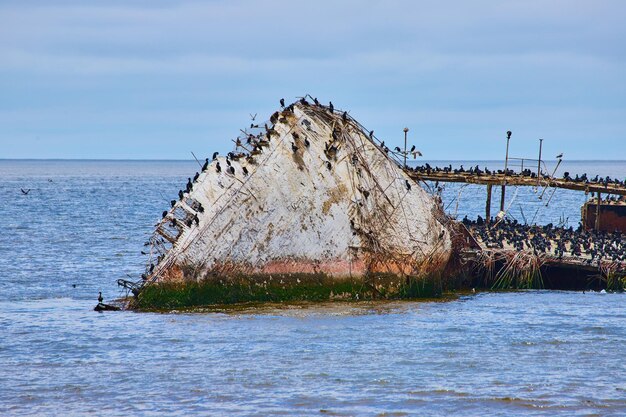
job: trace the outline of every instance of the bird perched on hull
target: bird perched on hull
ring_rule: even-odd
[[[214,152],[212,158],[212,160],[215,160],[217,157],[219,153],[220,152]]]
[[[285,102],[284,98],[281,98],[280,101],[280,105],[283,109],[285,106]]]

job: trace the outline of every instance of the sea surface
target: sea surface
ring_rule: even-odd
[[[431,416],[626,416],[626,295],[591,292],[534,291],[467,294],[446,301],[265,305],[180,313],[93,312],[99,290],[108,301],[123,294],[116,286],[117,278],[138,278],[145,260],[141,253],[156,221],[198,167],[196,161],[20,161],[0,160],[0,211],[2,230],[0,245],[0,416],[158,416],[162,415],[295,416],[357,415],[378,416],[426,415]],[[577,226],[585,194],[576,192],[546,190],[536,189],[508,187],[506,203],[509,213],[520,221]],[[485,213],[485,187],[454,184],[441,189],[448,212],[460,218]],[[559,171],[626,178],[626,162],[575,161],[563,163]],[[498,168],[502,163],[492,161],[449,162],[456,165]],[[495,188],[492,213],[497,212],[499,191]],[[429,164],[448,165],[447,160]]]

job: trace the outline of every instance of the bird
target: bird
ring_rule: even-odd
[[[193,182],[196,182],[199,177],[199,173],[197,172],[196,172],[193,178]]]
[[[298,151],[298,147],[294,144],[296,143],[292,143],[291,145],[292,149],[293,152],[297,152]]]
[[[257,117],[257,113],[253,114],[255,115],[250,114],[251,120],[254,121],[255,121],[256,117]]]
[[[27,189],[25,190],[21,188],[20,189],[23,194],[24,195],[28,195],[31,190],[32,189]]]
[[[184,194],[182,190],[179,190],[178,194],[179,198],[179,200],[183,200],[184,196]]]
[[[415,150],[416,147],[417,146],[413,145],[410,150],[410,153],[413,153]]]
[[[369,138],[372,139],[373,139],[374,133],[374,132],[372,129],[369,133]]]
[[[304,143],[306,147],[309,147],[310,145],[310,143],[306,137],[304,139]]]
[[[231,166],[231,163],[229,159],[227,158],[226,157],[226,162],[228,166]]]
[[[162,218],[165,218],[166,217],[168,213],[167,211],[163,211],[162,214]]]
[[[331,100],[329,103],[329,109],[332,114],[334,111],[334,106]]]
[[[100,303],[104,302],[103,301],[102,293],[100,291],[98,297],[98,302]]]
[[[284,98],[281,98],[280,101],[280,106],[284,108],[285,106],[285,102]]]
[[[235,168],[233,166],[229,166],[229,172],[233,175],[235,175]]]
[[[561,153],[557,155],[556,158],[557,159],[561,159],[563,157],[563,153]]]
[[[331,170],[332,168],[332,166],[330,162],[328,161],[327,160],[326,165],[328,170]]]
[[[216,172],[220,173],[221,171],[221,166],[219,162],[217,162],[216,167]]]
[[[190,177],[189,179],[188,177],[188,181],[186,185],[186,189],[188,193],[193,189],[193,184]]]
[[[202,167],[202,172],[204,172],[208,167],[208,163],[209,165],[208,157],[207,159],[206,157],[205,162]]]
[[[512,134],[512,133],[511,131],[507,131],[507,139],[511,139],[510,138]]]
[[[411,189],[411,186],[408,180],[405,180],[405,184],[408,191],[412,190]]]
[[[242,170],[245,176],[247,176],[249,172],[247,168],[245,166],[241,168],[243,169]]]
[[[212,158],[212,160],[215,160],[217,157],[219,153],[220,152],[214,152]]]
[[[344,122],[347,121],[347,111],[344,111],[343,115],[342,113],[342,118]]]
[[[411,152],[414,158],[415,160],[417,156],[422,156],[422,153],[419,151],[413,151]]]

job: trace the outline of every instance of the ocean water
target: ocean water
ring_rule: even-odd
[[[195,161],[0,161],[0,213],[3,219],[0,249],[0,416],[36,416],[269,415],[412,415],[507,416],[511,415],[626,416],[626,294],[535,291],[467,295],[444,302],[398,302],[272,305],[188,313],[92,312],[100,289],[107,300],[121,295],[115,280],[142,272],[144,258],[139,254],[161,212],[198,167]],[[540,222],[578,223],[584,194],[558,191],[544,210],[546,200],[538,200],[538,191],[509,188],[506,195],[511,214]],[[442,192],[449,212],[474,217],[484,211],[484,187],[449,185]],[[626,177],[626,162],[567,162],[568,172]],[[497,168],[497,162],[467,162],[466,167],[478,164]],[[24,196],[20,188],[32,190]]]

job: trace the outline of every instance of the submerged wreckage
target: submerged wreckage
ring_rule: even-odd
[[[439,201],[421,188],[402,168],[388,148],[345,112],[302,99],[274,113],[265,125],[252,125],[236,142],[236,149],[225,157],[214,155],[190,181],[159,222],[151,239],[150,262],[139,283],[121,282],[136,294],[131,307],[164,308],[242,301],[269,301],[371,298],[381,296],[427,296],[437,292],[437,279],[451,263],[454,243],[454,225],[445,215]]]

